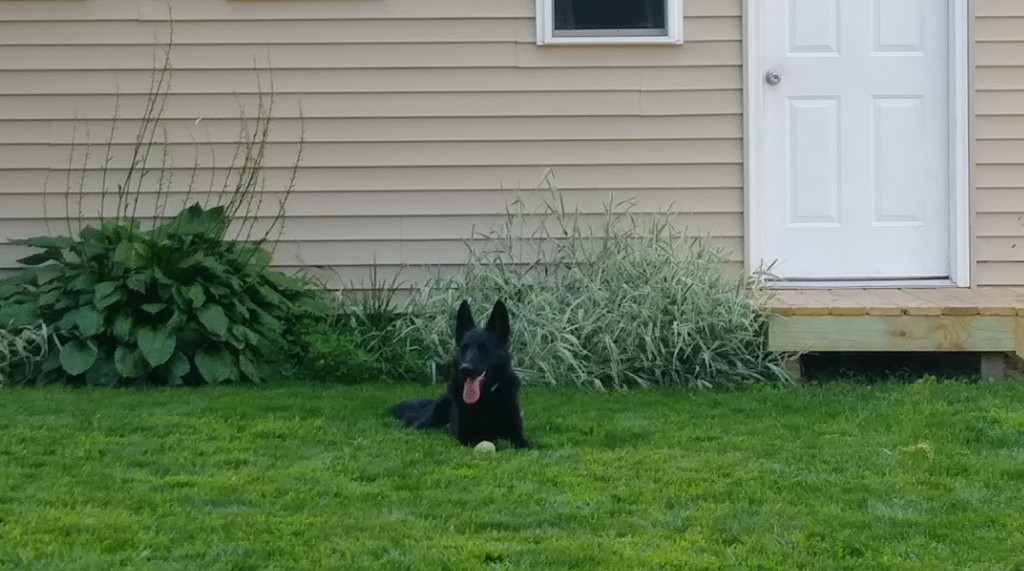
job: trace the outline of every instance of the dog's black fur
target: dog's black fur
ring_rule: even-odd
[[[404,401],[389,407],[390,413],[409,427],[420,429],[442,428],[448,425],[454,437],[463,445],[474,446],[482,441],[508,440],[514,447],[529,448],[533,446],[524,434],[519,398],[521,380],[513,370],[508,345],[510,330],[508,312],[503,302],[499,299],[493,307],[486,326],[482,328],[475,325],[467,300],[462,302],[456,315],[455,337],[458,348],[454,363],[454,371],[444,394],[437,399],[416,399]],[[476,393],[465,385],[475,383],[480,397],[472,404],[466,402],[465,395],[472,400]]]

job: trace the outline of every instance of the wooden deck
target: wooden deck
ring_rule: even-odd
[[[988,377],[1001,377],[1004,373],[1004,355],[1012,352],[1024,358],[1024,288],[1000,287],[972,288],[951,288],[838,289],[778,289],[766,305],[771,314],[769,321],[769,345],[772,350],[791,352],[874,352],[878,351],[931,352],[975,352],[981,355],[982,375]]]

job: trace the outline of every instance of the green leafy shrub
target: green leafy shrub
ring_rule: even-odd
[[[42,250],[19,261],[26,267],[0,283],[0,326],[12,330],[42,322],[53,334],[40,372],[22,376],[21,381],[101,384],[196,384],[235,381],[257,382],[267,370],[279,368],[302,344],[302,330],[318,299],[308,283],[269,269],[271,254],[265,248],[274,230],[280,231],[286,201],[292,193],[304,143],[303,133],[299,135],[298,153],[287,185],[267,192],[264,169],[273,105],[273,90],[267,98],[260,83],[255,101],[240,98],[239,131],[228,166],[211,146],[211,162],[202,161],[199,146],[184,180],[172,157],[169,128],[162,116],[171,92],[171,43],[167,44],[161,66],[154,71],[142,114],[132,118],[131,145],[121,146],[119,106],[115,100],[109,135],[100,154],[88,139],[83,146],[73,134],[63,197],[64,216],[47,211],[45,223],[63,222],[68,232],[63,236],[45,236],[12,241]],[[98,205],[84,206],[88,194],[100,195]],[[210,172],[209,186],[202,186],[200,172]],[[244,104],[256,105],[255,115],[249,118]],[[276,212],[264,201],[278,199]],[[76,155],[81,161],[76,184]],[[179,212],[168,220],[167,212]]]
[[[144,231],[133,219],[108,219],[99,228],[85,227],[77,237],[37,237],[13,242],[43,250],[18,261],[27,267],[11,278],[0,281],[0,323],[16,328],[40,322],[51,324],[61,344],[44,364],[40,380],[105,385],[141,383],[175,385],[240,381],[259,382],[261,363],[297,337],[298,318],[314,308],[315,298],[304,282],[268,268],[271,256],[257,245],[225,240],[230,219],[223,205],[205,210],[197,204],[186,209],[168,222]]]
[[[765,317],[760,304],[762,294],[751,277],[728,277],[722,270],[727,256],[704,239],[688,237],[673,227],[667,214],[641,218],[633,215],[629,203],[609,204],[599,223],[577,211],[569,212],[555,191],[533,212],[520,200],[509,208],[505,222],[477,237],[470,245],[469,260],[463,271],[454,278],[438,278],[413,292],[406,305],[403,333],[410,345],[419,348],[441,365],[447,364],[452,351],[452,319],[459,300],[466,297],[481,312],[499,297],[505,300],[512,314],[512,350],[525,382],[613,389],[646,386],[718,387],[787,379],[780,356],[767,350]]]
[[[300,373],[305,379],[345,384],[354,384],[384,380],[390,378],[387,373],[387,364],[377,355],[373,354],[362,346],[362,339],[356,335],[343,333],[332,328],[321,326],[308,331],[305,337],[306,359]]]
[[[302,376],[315,380],[348,383],[356,383],[385,380],[419,380],[429,374],[428,361],[422,352],[410,346],[406,337],[402,335],[403,317],[398,311],[394,300],[397,290],[395,282],[381,283],[373,271],[368,289],[349,292],[339,292],[334,298],[334,306],[328,318],[312,326],[307,332],[303,349],[309,353],[303,361],[306,365],[301,372]]]

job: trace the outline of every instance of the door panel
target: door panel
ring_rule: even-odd
[[[757,187],[763,262],[777,261],[774,272],[784,278],[807,280],[857,280],[943,278],[950,276],[950,182],[948,0],[764,0],[761,69],[778,71],[780,82],[764,85],[762,129],[757,143],[764,174]]]

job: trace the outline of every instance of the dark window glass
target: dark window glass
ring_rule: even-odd
[[[637,29],[665,29],[666,0],[554,0],[555,31],[584,30]]]

